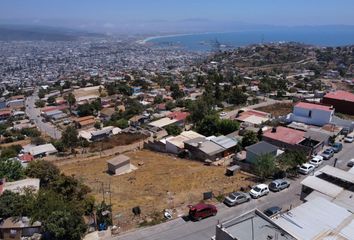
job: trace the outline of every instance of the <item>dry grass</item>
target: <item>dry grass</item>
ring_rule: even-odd
[[[267,106],[257,108],[256,110],[262,111],[265,112],[270,113],[273,115],[271,116],[277,117],[289,114],[290,112],[291,114],[294,104],[292,103],[275,103],[275,104]]]
[[[199,162],[180,159],[164,154],[143,150],[125,154],[131,157],[131,163],[139,168],[135,171],[121,176],[111,176],[106,173],[106,161],[109,157],[84,160],[79,162],[66,164],[60,166],[61,170],[66,174],[73,175],[81,179],[92,188],[93,193],[98,201],[102,201],[102,186],[101,182],[105,183],[104,184],[107,191],[110,183],[111,185],[113,210],[115,215],[121,212],[120,224],[125,223],[121,226],[125,229],[137,226],[138,222],[134,221],[131,209],[136,206],[140,206],[143,215],[150,216],[157,213],[161,213],[163,209],[170,208],[175,209],[177,213],[185,212],[187,204],[192,204],[198,202],[202,199],[202,193],[206,191],[212,191],[216,195],[230,192],[253,184],[251,176],[241,172],[237,176],[229,177],[224,176],[225,168],[212,166],[206,166]],[[107,193],[106,200],[110,196]]]
[[[15,145],[19,145],[23,146],[27,145],[31,143],[31,140],[29,139],[24,139],[26,140],[22,140],[14,142],[8,143],[4,143],[0,144],[0,146],[6,148],[4,147],[9,147]]]
[[[97,95],[98,96],[100,95],[99,90],[99,86],[94,86],[96,87],[90,87],[82,88],[74,90],[73,94],[74,94],[76,98],[81,97],[93,95]],[[102,85],[102,90],[104,90],[104,88]]]

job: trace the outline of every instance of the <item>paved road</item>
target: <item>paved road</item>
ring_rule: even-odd
[[[260,98],[260,100],[264,102],[257,103],[259,104],[257,104],[251,105],[236,109],[232,110],[233,111],[226,112],[226,116],[221,117],[227,119],[234,119],[240,109],[245,108],[251,109],[255,109],[261,107],[263,107],[275,104],[276,103],[280,103],[293,102],[290,100],[277,100],[269,98],[265,98],[265,99],[265,101],[262,100],[264,99],[264,98]]]
[[[294,207],[301,204],[300,198],[301,186],[301,181],[307,176],[301,176],[295,180],[290,180],[291,184],[290,188],[283,190],[282,192],[276,193],[271,192],[269,195],[259,199],[251,201],[235,207],[230,208],[222,204],[218,204],[218,216],[205,219],[199,222],[187,222],[180,218],[161,224],[154,226],[137,230],[133,232],[126,233],[115,237],[112,239],[123,240],[205,240],[210,238],[215,235],[215,228],[219,220],[220,221],[224,221],[252,210],[256,208],[262,211],[271,206],[281,206],[284,210],[289,208],[290,206]],[[350,169],[345,165],[349,159],[354,158],[354,144],[344,143],[343,150],[332,158],[324,162],[324,165],[333,165],[335,158],[338,158],[337,167],[346,170]]]
[[[40,112],[39,108],[35,108],[35,103],[38,98],[37,96],[37,92],[36,92],[31,96],[27,97],[26,102],[26,113],[29,118],[34,121],[35,124],[40,131],[45,134],[50,136],[51,138],[56,139],[60,139],[61,137],[61,131],[55,127],[55,126],[50,123],[41,121],[44,119],[40,116]]]

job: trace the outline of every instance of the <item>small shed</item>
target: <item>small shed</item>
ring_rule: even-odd
[[[225,175],[228,176],[234,176],[239,170],[240,172],[240,166],[238,165],[233,165],[235,166],[231,166],[226,169],[226,171]]]
[[[128,156],[121,154],[107,161],[108,168],[108,172],[112,174],[117,175],[127,172],[131,170],[130,158]]]

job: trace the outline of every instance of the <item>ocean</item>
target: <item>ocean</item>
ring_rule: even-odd
[[[224,50],[253,44],[277,42],[296,42],[320,46],[341,46],[354,44],[354,27],[344,27],[332,28],[315,27],[311,28],[290,28],[270,30],[258,30],[218,33],[205,33],[191,34],[150,37],[144,41],[158,47],[167,46],[179,47],[191,51],[211,51],[219,49]]]

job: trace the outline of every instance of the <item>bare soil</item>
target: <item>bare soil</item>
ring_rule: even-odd
[[[217,196],[238,190],[242,187],[247,188],[255,183],[252,175],[241,172],[235,176],[229,177],[225,176],[225,167],[206,166],[199,162],[181,159],[165,154],[157,153],[145,150],[126,153],[131,159],[131,163],[139,168],[133,172],[118,176],[112,176],[107,173],[107,161],[111,157],[92,158],[66,164],[57,164],[65,174],[74,175],[92,188],[92,192],[98,203],[104,199],[109,202],[110,197],[109,188],[111,193],[111,200],[113,207],[113,217],[114,223],[119,225],[123,231],[142,225],[149,221],[158,223],[162,218],[162,213],[164,209],[173,209],[174,217],[187,213],[187,205],[197,203],[202,200],[203,192],[211,191]],[[140,217],[133,217],[132,208],[136,206],[140,206],[142,214]]]
[[[275,104],[267,106],[257,108],[255,109],[261,111],[265,112],[273,114],[272,115],[272,116],[277,117],[281,116],[286,115],[292,112],[294,104],[292,103],[275,103]]]

